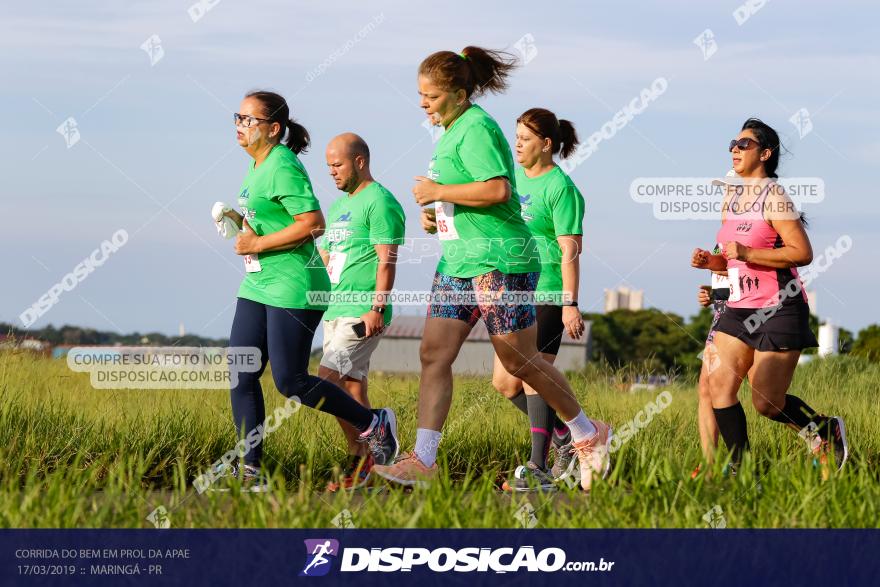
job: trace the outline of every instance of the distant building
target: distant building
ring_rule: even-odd
[[[819,348],[818,349],[818,355],[821,357],[838,354],[839,342],[839,327],[830,321],[827,321],[819,326],[818,337]]]
[[[425,316],[395,316],[387,328],[382,340],[371,357],[370,366],[371,371],[382,372],[419,373],[421,369],[419,349],[424,328]],[[492,373],[494,362],[494,350],[484,323],[479,320],[466,339],[452,368],[454,374],[488,375]],[[583,369],[586,364],[591,346],[591,322],[585,322],[585,335],[579,340],[574,340],[568,334],[564,334],[555,365],[562,371]]]
[[[621,286],[613,290],[605,289],[605,311],[606,313],[621,309],[635,311],[643,309],[643,290],[636,290]]]
[[[674,378],[671,378],[667,375],[645,375],[647,376],[638,375],[630,386],[628,391],[633,392],[643,390],[653,391],[659,387],[668,386]]]
[[[45,341],[32,338],[17,339],[13,336],[7,335],[0,335],[0,350],[7,350],[17,352],[24,351],[45,356],[49,356],[51,349],[51,344]]]

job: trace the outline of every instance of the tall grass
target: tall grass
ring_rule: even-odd
[[[332,495],[321,490],[346,455],[341,434],[332,417],[303,408],[265,440],[264,461],[276,487],[271,494],[209,493],[198,495],[191,481],[236,443],[227,392],[212,390],[165,391],[92,389],[87,374],[69,372],[65,362],[8,352],[0,354],[0,523],[5,527],[152,527],[145,517],[158,505],[167,508],[173,527],[329,527],[340,512],[348,509],[357,527],[519,527],[518,511],[529,501],[539,527],[704,527],[703,515],[718,504],[729,527],[877,527],[880,523],[878,476],[880,433],[876,424],[879,365],[843,356],[799,366],[792,389],[819,410],[845,416],[853,453],[845,471],[823,483],[801,440],[787,428],[758,416],[750,407],[747,385],[741,395],[749,420],[752,452],[735,479],[716,475],[691,482],[689,472],[701,461],[696,424],[696,390],[686,381],[669,386],[674,401],[615,454],[612,475],[588,496],[568,490],[546,495],[508,496],[497,489],[507,474],[528,455],[528,429],[524,416],[492,390],[488,378],[457,377],[454,402],[441,447],[441,480],[428,489],[411,492],[387,489]],[[608,369],[593,367],[569,377],[588,413],[618,425],[630,419],[660,392],[622,393]],[[372,403],[396,409],[404,448],[411,448],[415,436],[418,378],[378,374],[369,382]],[[263,380],[268,412],[284,403],[267,374]]]

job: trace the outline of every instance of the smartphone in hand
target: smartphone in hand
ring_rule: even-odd
[[[361,321],[359,323],[352,325],[352,329],[355,335],[359,338],[364,338],[366,335],[366,327],[365,322]]]

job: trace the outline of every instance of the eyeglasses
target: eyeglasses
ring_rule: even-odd
[[[731,140],[729,146],[729,151],[732,152],[735,147],[741,150],[748,150],[753,142],[756,147],[760,144],[753,139],[745,137],[746,138]]]
[[[257,118],[252,116],[246,115],[242,115],[239,113],[233,113],[234,121],[236,126],[240,125],[246,128],[249,128],[259,121],[260,122],[270,122],[270,119]]]

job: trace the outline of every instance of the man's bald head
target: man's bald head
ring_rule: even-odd
[[[347,132],[334,137],[329,143],[326,150],[326,156],[331,175],[334,179],[338,189],[351,193],[365,180],[372,180],[369,167],[370,155],[367,143],[358,134]]]
[[[343,154],[353,159],[358,156],[362,157],[367,165],[369,165],[370,154],[368,146],[364,139],[355,133],[347,132],[336,136],[329,142],[328,149],[333,148],[338,149],[340,154]]]

